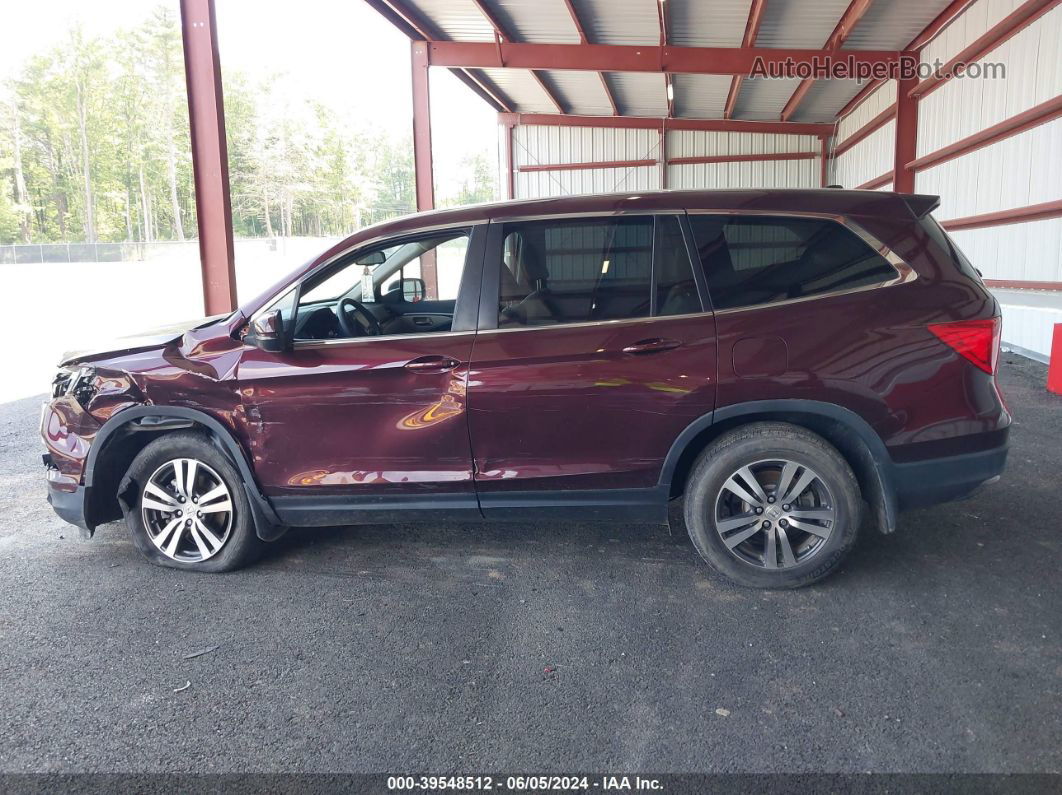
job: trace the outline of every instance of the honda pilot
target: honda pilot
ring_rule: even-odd
[[[243,566],[288,528],[414,521],[600,521],[666,524],[671,502],[681,500],[692,545],[713,568],[744,586],[804,586],[836,570],[864,528],[894,532],[902,510],[965,496],[1003,471],[1010,417],[996,384],[1001,309],[976,272],[932,216],[937,197],[824,189],[667,192],[519,201],[423,213],[369,227],[346,239],[230,314],[65,357],[41,416],[49,499],[56,512],[90,537],[98,526],[124,516],[135,545],[152,563],[213,573]]]

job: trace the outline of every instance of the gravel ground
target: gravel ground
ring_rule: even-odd
[[[46,506],[36,427],[39,398],[0,406],[0,771],[352,771],[397,772],[743,771],[1062,772],[1062,597],[1059,586],[1062,399],[1044,392],[1045,367],[1008,356],[1000,377],[1015,417],[1010,465],[1003,481],[970,501],[907,514],[895,536],[865,535],[842,571],[824,583],[798,592],[764,593],[728,586],[700,563],[683,532],[643,526],[380,526],[292,532],[253,569],[222,576],[183,574],[142,563],[121,525],[104,526],[85,543]]]

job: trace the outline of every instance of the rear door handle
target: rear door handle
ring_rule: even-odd
[[[406,369],[419,373],[443,373],[454,369],[459,365],[459,361],[450,357],[438,355],[429,355],[416,358],[408,362],[404,365]]]
[[[629,354],[646,354],[669,350],[679,347],[682,343],[678,340],[662,338],[652,338],[638,341],[622,349],[623,352]]]

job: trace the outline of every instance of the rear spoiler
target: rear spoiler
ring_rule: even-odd
[[[940,196],[917,194],[900,194],[899,197],[907,206],[917,219],[923,218],[940,206]]]

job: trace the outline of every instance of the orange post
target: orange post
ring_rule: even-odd
[[[1062,395],[1062,322],[1054,325],[1051,355],[1050,355],[1047,383],[1047,390],[1056,394]]]

